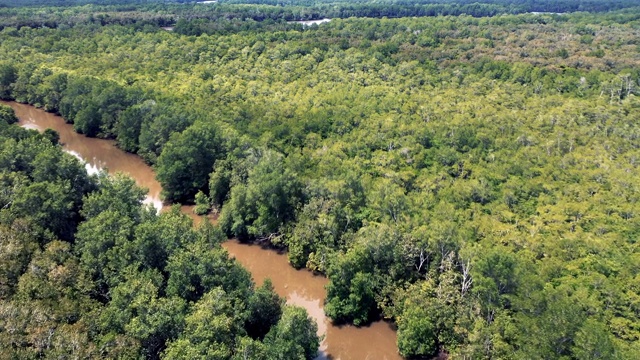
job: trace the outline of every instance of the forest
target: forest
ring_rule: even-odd
[[[568,14],[509,13],[397,17],[338,17],[318,26],[291,24],[330,2],[293,2],[286,6],[232,1],[206,8],[202,5],[130,5],[126,8],[92,6],[63,8],[42,14],[38,8],[0,8],[0,98],[30,104],[63,116],[80,134],[110,139],[154,166],[167,203],[196,203],[199,212],[220,214],[216,224],[195,228],[178,210],[157,216],[139,204],[144,193],[125,177],[89,177],[72,157],[62,154],[54,132],[39,134],[8,125],[16,121],[10,110],[2,109],[0,240],[1,244],[0,347],[8,358],[49,358],[76,351],[78,357],[258,359],[314,358],[318,343],[314,325],[300,308],[284,306],[267,281],[261,288],[219,246],[227,238],[260,243],[287,253],[291,267],[304,268],[329,278],[325,311],[336,324],[365,325],[381,317],[396,322],[399,354],[407,358],[430,358],[441,353],[453,359],[640,359],[640,187],[640,123],[640,8],[596,8]],[[400,5],[476,6],[467,2],[408,2]],[[335,11],[361,6],[370,10],[368,2],[349,2]],[[50,27],[25,23],[23,19],[51,20]],[[505,1],[489,1],[486,6],[505,6]]]
[[[203,32],[210,33],[214,30],[225,32],[261,28],[265,26],[273,32],[273,21],[282,27],[296,27],[285,23],[289,21],[312,20],[326,18],[339,18],[362,17],[378,18],[421,17],[470,15],[476,17],[484,17],[505,14],[544,13],[558,14],[577,11],[598,12],[637,7],[637,1],[633,0],[543,0],[482,0],[386,0],[382,1],[310,0],[277,1],[267,0],[220,0],[214,4],[190,1],[130,0],[0,0],[0,30],[8,26],[20,28],[24,26],[36,28],[43,27],[55,28],[94,23],[102,25],[113,24],[123,25],[134,24],[139,27],[146,25],[167,26],[181,21],[192,33],[181,32],[187,35],[199,35]],[[85,5],[72,7],[68,5]]]
[[[155,210],[142,205],[145,191],[137,187],[132,179],[122,176],[88,176],[84,167],[75,157],[62,151],[55,132],[47,131],[43,134],[9,125],[17,120],[11,108],[0,104],[0,180],[2,185],[0,222],[0,357],[7,359],[78,358],[145,359],[244,359],[249,358],[288,359],[313,359],[319,344],[316,325],[301,307],[286,306],[268,281],[256,288],[248,272],[231,259],[219,244],[227,238],[209,223],[194,230],[191,220],[177,209],[157,216]]]

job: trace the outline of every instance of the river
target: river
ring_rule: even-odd
[[[306,27],[314,25],[320,25],[324,23],[327,23],[331,21],[331,19],[325,18],[317,20],[306,20],[292,21],[288,21],[288,23],[295,23],[302,24],[304,28],[305,27]]]
[[[334,326],[324,314],[323,305],[326,294],[325,287],[327,279],[305,270],[296,270],[289,266],[286,255],[255,245],[240,243],[234,240],[229,240],[223,244],[231,256],[236,258],[242,265],[250,271],[256,284],[261,284],[266,277],[271,279],[277,293],[286,299],[287,303],[304,307],[318,324],[319,334],[324,336],[318,359],[349,360],[377,359],[396,360],[402,359],[397,353],[395,332],[390,324],[382,321],[375,322],[368,327]],[[72,125],[68,124],[60,117],[28,105],[11,102],[0,102],[10,106],[15,110],[20,126],[41,131],[49,127],[60,134],[60,141],[66,151],[83,160],[88,172],[95,172],[105,169],[110,173],[122,172],[132,177],[139,186],[149,189],[145,202],[153,205],[160,211],[163,206],[160,196],[161,186],[156,180],[152,168],[145,164],[140,157],[123,151],[117,148],[114,141],[94,138],[88,138],[73,131]],[[182,206],[183,211],[197,221],[201,220],[193,215],[192,207]]]

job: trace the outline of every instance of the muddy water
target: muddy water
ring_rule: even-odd
[[[65,150],[84,161],[88,172],[95,173],[102,169],[106,169],[111,173],[120,172],[129,174],[136,182],[140,186],[148,189],[148,195],[145,203],[153,204],[158,209],[162,209],[162,203],[160,199],[161,186],[155,179],[155,173],[140,157],[117,149],[113,141],[86,137],[74,132],[72,125],[66,124],[61,117],[48,113],[28,105],[0,101],[4,104],[9,105],[14,109],[19,119],[20,126],[41,131],[48,128],[56,130],[60,135],[60,140],[64,145]]]
[[[232,240],[223,244],[230,254],[250,271],[256,283],[261,284],[266,277],[271,279],[278,294],[286,298],[288,303],[304,307],[318,323],[319,333],[324,336],[319,359],[351,360],[372,359],[384,359],[391,360],[400,359],[396,349],[396,334],[390,325],[384,322],[377,322],[368,327],[358,328],[351,326],[333,326],[324,314],[323,305],[326,293],[324,288],[327,283],[326,278],[314,275],[306,270],[296,270],[289,266],[286,255],[254,245],[243,244]],[[19,124],[24,127],[41,131],[47,128],[55,129],[59,134],[65,150],[84,161],[89,172],[96,172],[104,168],[110,173],[122,172],[131,176],[139,185],[148,189],[149,193],[146,202],[154,205],[159,211],[163,205],[160,199],[161,185],[156,181],[154,171],[136,155],[126,153],[116,147],[113,141],[85,137],[74,132],[72,126],[65,123],[62,118],[27,105],[0,101],[12,107],[20,120]],[[182,206],[183,211],[193,217],[192,207]]]

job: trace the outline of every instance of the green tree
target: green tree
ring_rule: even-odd
[[[10,107],[9,106],[0,104],[0,121],[4,121],[6,123],[10,125],[18,122],[18,119],[15,114],[14,110]]]
[[[17,80],[17,71],[15,67],[10,64],[4,63],[0,65],[0,99],[7,100],[12,100],[13,98],[11,91],[11,87],[13,83]]]
[[[436,339],[435,328],[429,310],[425,308],[417,306],[408,306],[403,313],[397,320],[398,330],[398,348],[401,355],[405,357],[428,356],[435,354],[436,350]]]
[[[278,321],[282,314],[282,308],[284,304],[284,299],[280,298],[275,292],[274,288],[270,279],[266,279],[261,287],[257,288],[249,298],[247,304],[248,317],[245,323],[245,328],[249,336],[255,339],[262,339]]]
[[[200,190],[206,190],[208,183],[208,177],[215,161],[225,155],[219,128],[211,123],[197,123],[179,134],[174,134],[163,150],[156,165],[157,177],[163,187],[163,193],[166,200],[170,202],[191,199]]]
[[[194,209],[194,213],[198,215],[206,215],[209,211],[210,207],[210,203],[209,198],[201,191],[197,191],[199,192],[195,195],[195,199],[196,205]]]
[[[264,360],[268,358],[267,350],[265,346],[261,341],[253,339],[249,337],[241,337],[236,343],[234,354],[232,357],[232,360]]]
[[[248,296],[251,283],[251,279],[249,273],[234,261],[229,259],[226,251],[218,245],[212,245],[199,241],[191,244],[186,244],[184,248],[174,252],[168,261],[165,271],[169,274],[166,291],[168,295],[179,296],[190,301],[196,301],[213,288],[220,287],[225,291],[245,300]]]
[[[186,110],[174,105],[170,106],[159,104],[153,107],[151,111],[145,115],[141,121],[140,132],[138,139],[139,148],[138,153],[146,162],[152,164],[156,163],[170,137],[183,131],[195,122]],[[135,131],[135,127],[130,129]]]
[[[574,346],[572,349],[573,356],[577,359],[593,360],[598,359],[613,359],[617,358],[616,350],[614,344],[611,340],[609,331],[603,323],[588,318],[576,334],[574,341]]]
[[[223,208],[220,221],[222,227],[226,232],[240,237],[249,236],[260,238],[271,238],[279,232],[280,226],[294,218],[295,210],[302,199],[302,186],[296,174],[285,166],[283,156],[270,150],[250,156],[249,161],[256,164],[248,171],[247,185],[237,184],[232,188],[230,198]]]
[[[147,191],[137,186],[134,180],[127,176],[122,174],[118,174],[111,176],[105,173],[101,173],[98,178],[99,189],[87,195],[84,202],[81,214],[85,219],[90,219],[97,216],[101,213],[107,211],[118,212],[121,216],[135,220],[140,219],[141,213],[141,205]]]
[[[132,219],[124,217],[118,212],[106,210],[80,224],[76,236],[76,250],[85,269],[92,274],[93,280],[97,283],[101,294],[106,295],[109,287],[113,286],[123,280],[124,269],[137,261],[132,245],[135,223]]]
[[[142,354],[148,358],[155,358],[159,352],[165,348],[165,343],[178,337],[185,325],[184,320],[187,308],[186,302],[182,299],[175,297],[161,297],[160,291],[163,278],[158,272],[150,272],[140,273],[133,271],[126,275],[127,279],[121,282],[110,291],[110,301],[100,316],[99,322],[104,336],[108,337],[115,333],[120,334],[125,334],[138,341],[142,348]]]
[[[144,219],[142,223],[135,228],[135,234],[131,246],[134,253],[137,259],[144,268],[156,269],[161,271],[165,269],[168,260],[177,250],[182,248],[187,244],[195,242],[199,240],[198,235],[193,229],[193,224],[190,218],[179,211],[179,208],[173,207],[170,211],[164,212],[157,216],[150,216]]]
[[[16,221],[10,227],[4,226],[0,226],[0,258],[0,299],[5,300],[9,299],[14,292],[19,278],[24,272],[31,259],[31,256],[38,247],[37,239],[33,239],[29,231],[29,226],[28,222],[22,221]]]
[[[285,306],[282,316],[278,322],[265,337],[264,344],[266,345],[269,359],[280,360],[290,359],[309,360],[316,358],[319,345],[319,338],[317,334],[317,324],[308,315],[306,311],[302,308],[294,306]]]
[[[101,121],[101,117],[98,106],[94,103],[90,103],[84,105],[77,113],[73,118],[74,126],[74,130],[89,137],[94,137],[98,135],[100,131]]]
[[[168,344],[163,357],[169,359],[180,359],[184,358],[197,359],[229,359],[233,352],[236,337],[241,331],[240,325],[242,320],[237,318],[238,313],[233,304],[232,299],[222,288],[216,287],[207,292],[194,306],[193,311],[185,318],[185,330],[178,339]]]

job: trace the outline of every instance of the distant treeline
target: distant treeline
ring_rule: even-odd
[[[291,1],[263,0],[222,0],[217,3],[201,4],[197,2],[180,0],[166,2],[157,0],[104,0],[98,1],[80,0],[0,0],[0,18],[1,26],[55,27],[65,24],[73,25],[78,23],[97,22],[101,25],[116,24],[149,23],[163,27],[180,19],[202,19],[222,21],[235,19],[261,21],[269,20],[278,21],[312,20],[324,18],[341,18],[358,17],[381,18],[470,15],[474,17],[482,17],[533,12],[563,13],[580,11],[589,12],[600,12],[616,10],[638,6],[635,0],[586,1],[570,0],[560,2],[549,0],[536,1],[474,0],[417,0],[370,2],[366,1],[313,1],[309,0]],[[36,14],[32,13],[26,14],[20,9],[27,7],[48,7],[47,11]],[[75,9],[72,14],[66,12],[66,7],[88,5]]]
[[[103,21],[51,28],[6,28],[0,32],[0,97],[28,103],[58,113],[84,134],[114,139],[120,148],[138,154],[153,164],[167,202],[196,202],[202,209],[219,211],[219,229],[224,235],[286,249],[290,263],[328,276],[325,313],[336,322],[363,325],[382,316],[397,321],[399,353],[408,358],[429,358],[445,351],[451,358],[552,359],[640,359],[640,253],[636,242],[640,234],[640,127],[636,118],[640,108],[639,9],[603,13],[438,17],[390,19],[352,18],[306,28],[270,19],[261,22],[223,15],[223,5],[174,6],[181,20],[173,33],[148,26],[101,26]],[[150,286],[138,287],[139,276],[117,281],[131,254],[147,265],[154,251],[178,243],[178,249],[141,269],[160,270],[155,289],[169,295],[182,288],[190,300],[189,279],[175,278],[207,260],[195,255],[201,249],[165,236],[149,239],[145,225],[121,242],[110,224],[124,221],[120,214],[102,215],[79,210],[86,219],[75,251],[95,279],[112,289],[114,306],[132,289],[148,289],[147,299],[163,298]],[[171,317],[185,324],[186,333],[163,335],[173,322],[160,320],[155,327],[137,327],[137,316],[106,322],[125,306],[110,307],[95,335],[106,344],[110,332],[141,342],[140,350],[153,352],[165,345],[167,358],[197,358],[179,350],[215,349],[196,325],[215,292],[186,316]],[[36,224],[55,225],[48,214],[64,213],[46,192],[12,186],[11,179],[34,178],[55,172],[39,170],[9,177],[0,193],[1,216],[35,216]],[[259,344],[234,331],[248,346],[241,347],[224,340],[228,349],[266,346],[267,354],[287,354],[278,358],[300,358],[280,350],[278,321]],[[11,276],[16,298],[27,312],[37,283]],[[184,314],[153,300],[129,312]],[[2,170],[23,159],[14,143],[7,143]],[[223,35],[219,19],[257,28]],[[0,358],[9,358],[13,338],[0,330]],[[254,12],[299,9],[294,7],[225,5]],[[41,9],[9,9],[23,16],[39,13]],[[107,192],[104,204],[124,203]],[[34,346],[20,338],[15,352]],[[69,233],[62,225],[50,230],[62,237]],[[181,35],[188,30],[203,31],[199,36]],[[71,210],[87,205],[68,201]],[[56,163],[40,156],[39,164]],[[286,337],[285,347],[298,340]],[[215,358],[237,359],[227,353]],[[189,233],[180,226],[174,234]],[[49,351],[38,358],[54,357]]]
[[[285,7],[296,6],[331,9],[342,8],[361,9],[365,8],[374,9],[401,9],[405,12],[415,11],[416,15],[404,15],[408,16],[417,16],[426,9],[468,8],[489,6],[495,9],[504,9],[506,13],[510,11],[523,12],[573,12],[577,11],[598,12],[607,11],[638,6],[638,2],[633,0],[611,0],[607,1],[593,0],[568,0],[564,1],[548,0],[420,0],[402,0],[396,1],[392,0],[371,2],[373,1],[359,0],[352,1],[346,0],[292,0],[288,1],[272,0],[219,0],[220,4],[259,4]],[[175,2],[188,3],[193,1],[177,0]],[[467,12],[466,14],[473,15]]]
[[[164,1],[160,0],[0,0],[0,7],[29,7],[52,6],[58,6],[62,7],[67,6],[80,6],[89,4],[106,5],[136,4],[160,3]]]

